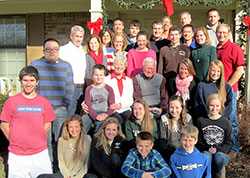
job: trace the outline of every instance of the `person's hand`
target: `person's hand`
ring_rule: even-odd
[[[215,154],[216,152],[216,148],[212,147],[210,149],[209,147],[209,151],[211,154]]]
[[[154,174],[154,172],[145,172],[142,174],[142,178],[152,178],[154,177],[150,174]]]
[[[154,115],[159,116],[160,116],[162,112],[162,108],[153,107],[149,107],[149,111],[153,113]]]
[[[88,106],[84,103],[83,102],[82,107],[83,111],[87,114],[89,114]]]
[[[122,105],[121,103],[117,103],[119,104],[115,104],[115,110],[117,110],[121,109]]]
[[[108,114],[104,113],[100,114],[98,114],[96,118],[96,120],[101,121],[105,120],[108,116]]]
[[[71,178],[71,176],[67,176],[66,178]]]

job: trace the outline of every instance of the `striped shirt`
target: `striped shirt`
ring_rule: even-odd
[[[73,74],[71,65],[67,62],[60,59],[60,58],[55,62],[57,63],[48,63],[44,57],[41,58],[37,60],[33,61],[32,61],[30,65],[36,67],[39,73],[40,79],[36,89],[37,93],[47,98],[50,102],[52,106],[63,106],[68,107],[73,93],[74,88],[73,81]]]
[[[171,172],[170,168],[169,167],[162,157],[159,152],[153,149],[149,152],[148,156],[144,159],[142,158],[140,154],[136,148],[132,148],[134,149],[131,149],[126,159],[123,164],[121,169],[122,173],[128,177],[133,178],[141,178],[143,173],[146,172],[154,172],[154,173],[150,175],[156,178],[166,178],[170,176]]]

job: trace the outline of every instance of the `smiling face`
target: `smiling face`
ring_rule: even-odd
[[[39,81],[38,82],[34,76],[26,75],[24,76],[23,77],[21,81],[21,83],[23,90],[23,94],[26,96],[35,96],[35,88]]]
[[[214,64],[213,64],[210,69],[210,74],[209,72],[210,80],[213,82],[215,82],[220,79],[221,75],[221,70],[219,66]]]
[[[71,121],[68,123],[68,131],[72,139],[73,138],[78,138],[80,134],[81,130],[81,127],[79,121],[75,120]]]
[[[118,127],[116,123],[109,123],[111,124],[107,124],[105,128],[104,133],[106,137],[108,140],[109,141],[113,141],[118,132]]]
[[[169,112],[173,119],[179,119],[183,109],[182,107],[182,103],[181,105],[180,101],[176,100],[174,100],[170,102],[169,105]]]
[[[117,51],[122,51],[122,49],[124,45],[123,41],[123,37],[121,36],[116,36],[116,38],[114,40],[114,47],[116,50]]]
[[[190,24],[191,22],[191,18],[188,13],[183,13],[180,17],[180,24],[183,26],[187,24]]]
[[[115,74],[117,75],[119,75],[123,74],[126,68],[125,63],[122,61],[120,60],[114,63]]]
[[[209,104],[209,108],[208,106],[210,116],[213,117],[219,116],[222,108],[221,101],[218,99],[212,99]]]
[[[160,38],[163,32],[163,28],[162,24],[154,24],[152,30],[152,32],[155,38]]]
[[[122,21],[118,20],[117,19],[114,23],[114,24],[113,28],[115,33],[120,32],[122,32],[124,28],[124,25]]]
[[[185,27],[183,30],[182,34],[185,41],[186,40],[187,41],[192,40],[192,39],[194,35],[194,33],[191,27]]]
[[[155,62],[145,62],[143,66],[143,72],[144,74],[148,79],[152,78],[155,73],[156,67],[156,66]]]
[[[201,30],[199,30],[196,34],[196,38],[195,39],[198,44],[200,44],[200,45],[205,43],[206,41],[206,37],[203,31]]]
[[[98,85],[103,84],[105,76],[105,74],[104,70],[95,69],[93,75],[93,77],[95,85]]]
[[[164,31],[170,30],[169,29],[172,25],[171,26],[171,22],[169,18],[164,18],[163,21],[163,27]]]
[[[105,46],[111,41],[111,37],[109,33],[107,31],[103,34],[102,39],[103,45],[105,45]]]
[[[211,27],[216,26],[218,24],[220,17],[217,11],[210,11],[208,14],[208,22]]]
[[[141,35],[137,37],[137,40],[138,48],[142,50],[145,49],[148,42],[148,40],[146,36],[145,35]]]
[[[144,104],[138,103],[134,103],[133,108],[133,113],[137,120],[142,121],[144,117],[145,113],[145,109],[143,105]]]
[[[170,34],[171,44],[174,45],[174,46],[179,44],[180,43],[181,33],[180,35],[179,31],[175,30],[177,31],[171,31]]]
[[[228,41],[230,36],[230,32],[228,28],[223,24],[223,25],[219,25],[219,26],[216,32],[216,35],[220,45],[223,45]]]
[[[195,144],[197,143],[197,139],[191,137],[183,136],[181,138],[181,143],[182,147],[186,152],[191,153],[193,152]]]
[[[180,63],[179,70],[179,74],[182,80],[183,79],[184,79],[188,77],[189,76],[189,72],[187,67],[184,63]]]
[[[97,39],[98,38],[93,37],[89,42],[89,46],[91,51],[96,52],[100,51],[99,50],[99,43]]]
[[[84,37],[84,32],[82,31],[75,30],[72,36],[72,33],[70,36],[71,41],[76,47],[80,47],[81,43],[82,44]]]
[[[132,37],[136,37],[136,36],[140,30],[140,27],[131,25],[129,29],[130,35]]]
[[[151,140],[141,140],[139,139],[136,144],[136,147],[138,151],[141,155],[144,160],[148,155],[152,149],[153,148],[153,144]]]

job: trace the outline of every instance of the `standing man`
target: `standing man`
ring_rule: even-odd
[[[225,81],[232,87],[233,99],[233,105],[232,112],[229,118],[232,126],[232,146],[228,157],[232,159],[235,158],[240,149],[239,136],[239,131],[237,115],[237,100],[238,82],[244,72],[244,64],[245,66],[243,50],[236,44],[230,41],[230,26],[226,24],[219,24],[216,31],[217,38],[219,43],[217,47],[217,55],[218,59],[222,61],[224,65],[225,77]]]
[[[114,18],[113,25],[113,29],[114,33],[121,32],[123,32],[124,27],[124,23],[122,19],[120,18],[116,18],[115,20]]]
[[[180,23],[182,27],[187,24],[191,24],[192,18],[191,19],[191,14],[189,12],[185,11],[181,13],[180,16]]]
[[[39,75],[37,69],[31,66],[27,66],[22,69],[19,74],[19,78],[23,89],[21,93],[9,98],[5,103],[0,118],[1,122],[1,128],[4,134],[9,141],[9,150],[8,165],[9,163],[8,174],[8,178],[21,177],[26,177],[35,178],[41,174],[52,173],[51,164],[47,147],[47,140],[46,133],[51,129],[51,121],[55,120],[55,115],[49,101],[44,97],[36,93],[35,88],[39,81]]]
[[[61,47],[59,53],[59,57],[63,60],[68,62],[71,66],[73,71],[74,81],[74,90],[72,98],[70,101],[70,104],[68,108],[68,114],[69,116],[74,115],[77,107],[77,103],[81,95],[83,95],[83,90],[85,74],[86,66],[86,55],[83,50],[82,44],[84,37],[84,29],[80,26],[76,25],[71,28],[70,40],[69,43]]]
[[[52,122],[52,131],[55,137],[55,143],[58,139],[60,137],[60,133],[62,126],[68,115],[67,108],[69,107],[73,92],[74,88],[73,81],[73,74],[71,66],[68,62],[64,61],[59,58],[59,50],[60,46],[58,40],[51,38],[48,39],[43,42],[44,51],[44,55],[42,58],[32,61],[30,65],[36,67],[38,71],[40,76],[40,80],[37,86],[37,93],[43,96],[49,100],[54,110],[56,116],[56,120]],[[53,163],[52,148],[52,135],[50,130],[47,135],[48,148],[51,160]]]
[[[191,53],[193,49],[196,49],[194,36],[194,28],[191,24],[187,24],[183,26],[182,29],[182,34],[181,43],[188,47]]]
[[[206,30],[207,29],[210,41],[210,45],[216,47],[218,44],[219,43],[216,36],[216,29],[220,23],[219,21],[220,19],[220,15],[218,10],[214,8],[213,8],[207,11],[209,12],[207,12],[208,18],[208,25],[206,26]],[[233,43],[232,33],[230,33],[230,39]]]
[[[158,73],[163,75],[168,83],[168,79],[176,77],[176,73],[179,62],[180,62],[185,58],[189,58],[190,56],[190,52],[188,48],[185,45],[181,44],[180,45],[181,32],[180,28],[176,26],[172,26],[170,29],[170,36],[171,42],[170,46],[166,46],[161,48],[159,58]]]
[[[131,48],[135,48],[134,49],[139,46],[137,45],[136,40],[137,42],[136,38],[137,34],[141,31],[141,24],[138,20],[134,19],[133,20],[129,22],[129,35],[126,35],[127,45],[126,49],[124,50],[128,52]]]
[[[164,46],[168,46],[170,44],[170,40],[168,40],[162,37],[164,29],[163,28],[163,22],[161,21],[154,21],[152,24],[152,38],[151,36],[150,41],[151,49],[152,49],[156,52],[157,58],[157,64],[159,61],[159,53],[160,49]]]

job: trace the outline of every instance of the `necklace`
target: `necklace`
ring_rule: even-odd
[[[73,154],[75,151],[74,146],[73,148],[72,143],[69,143],[70,149]]]

